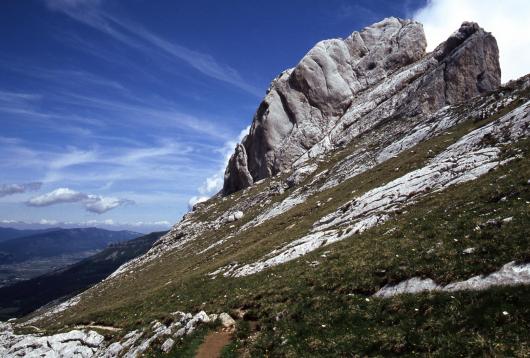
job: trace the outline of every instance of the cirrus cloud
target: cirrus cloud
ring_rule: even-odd
[[[68,188],[59,188],[49,192],[29,199],[26,204],[29,206],[38,207],[43,207],[65,203],[81,203],[87,211],[94,213],[101,214],[120,206],[126,205],[135,203],[131,200],[112,197],[107,197],[79,192]]]
[[[195,204],[208,200],[213,195],[220,191],[223,187],[225,170],[237,144],[242,142],[243,140],[248,134],[250,130],[250,125],[242,129],[236,139],[225,142],[222,148],[215,149],[217,150],[215,151],[222,155],[219,169],[212,175],[206,178],[202,185],[198,189],[199,194],[190,198],[188,202],[188,208],[191,210]]]

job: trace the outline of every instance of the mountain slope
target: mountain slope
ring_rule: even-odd
[[[97,283],[106,277],[124,263],[148,251],[154,242],[166,232],[159,232],[143,236],[123,242],[113,244],[100,252],[68,267],[25,281],[19,282],[9,286],[0,288],[0,319],[6,319],[27,314],[40,307],[52,301],[78,293]]]
[[[49,349],[41,342],[58,338],[52,333],[90,321],[92,326],[122,329],[96,345],[82,344],[99,356],[163,355],[163,351],[178,356],[206,331],[216,329],[215,321],[229,329],[231,323],[217,314],[228,311],[237,320],[235,337],[225,353],[244,356],[426,356],[528,356],[530,314],[528,298],[530,279],[530,207],[530,76],[501,86],[495,38],[472,23],[466,23],[431,54],[418,53],[381,75],[356,74],[367,87],[358,92],[330,98],[321,93],[318,81],[308,86],[321,101],[312,101],[306,116],[288,115],[295,123],[278,138],[282,146],[300,148],[298,139],[305,139],[302,152],[283,153],[281,148],[261,141],[260,136],[284,128],[285,121],[272,119],[272,104],[292,109],[280,94],[293,81],[289,70],[274,81],[265,101],[270,105],[258,109],[250,135],[239,145],[227,169],[225,192],[195,207],[145,254],[123,265],[108,278],[65,303],[27,317],[0,332],[7,353]],[[381,58],[373,70],[391,59],[379,34],[388,33],[390,43],[399,37],[401,26],[412,26],[416,39],[422,39],[421,27],[410,21],[387,19],[351,36],[375,40],[369,53]],[[49,334],[38,339],[12,333],[11,329],[28,330],[35,325]],[[333,62],[351,67],[347,53],[342,57],[330,50]],[[316,46],[316,53],[327,46],[341,48],[344,40],[330,41]],[[253,159],[249,159],[248,142],[259,147]],[[310,83],[311,73],[296,78],[297,83]],[[331,113],[318,127],[324,108]],[[303,60],[312,59],[324,69],[311,52]],[[270,99],[276,90],[281,102]],[[338,73],[328,61],[330,75]]]

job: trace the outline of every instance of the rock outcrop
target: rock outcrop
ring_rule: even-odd
[[[60,333],[48,336],[40,334],[17,334],[13,331],[16,325],[12,322],[0,322],[0,357],[30,357],[87,358],[91,357],[110,358],[122,357],[131,358],[143,356],[148,349],[159,349],[164,353],[169,353],[178,339],[191,334],[201,325],[218,320],[223,327],[232,327],[236,324],[231,316],[226,313],[208,315],[203,310],[194,315],[178,311],[172,313],[173,323],[166,325],[158,321],[154,321],[147,327],[141,330],[130,331],[117,341],[110,343],[105,341],[105,337],[97,332],[76,329],[65,333]],[[104,328],[108,329],[111,327],[93,326],[100,329]],[[112,331],[120,331],[120,329],[113,328]]]
[[[249,134],[237,147],[227,166],[223,191],[225,195],[247,187],[257,181],[293,167],[309,158],[350,142],[372,128],[386,121],[403,119],[433,112],[449,104],[454,104],[495,89],[500,86],[500,70],[496,40],[475,23],[466,22],[431,54],[425,54],[426,40],[422,25],[416,21],[389,18],[350,35],[345,39],[333,39],[320,42],[306,54],[295,68],[284,71],[273,81],[255,115]]]

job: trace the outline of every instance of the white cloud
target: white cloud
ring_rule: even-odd
[[[41,182],[30,182],[32,183],[12,184],[6,184],[0,185],[0,197],[22,193],[39,190],[41,188],[42,184]]]
[[[495,0],[430,0],[427,5],[416,12],[413,17],[423,23],[428,43],[428,51],[432,50],[440,43],[446,40],[452,32],[458,29],[463,21],[472,21],[476,22],[487,31],[492,33],[498,42],[503,82],[514,79],[526,74],[530,71],[530,22],[528,18],[530,11],[530,1],[524,0],[505,0],[501,1]]]
[[[27,204],[30,206],[40,207],[63,203],[70,203],[83,201],[87,198],[86,194],[75,191],[68,188],[59,188],[51,192],[34,197],[28,200]]]
[[[135,203],[131,200],[111,197],[106,197],[79,192],[68,188],[59,188],[48,193],[37,196],[32,198],[27,201],[27,206],[42,207],[64,203],[82,203],[85,209],[90,212],[101,214],[120,206]]]
[[[232,155],[237,144],[241,142],[248,133],[250,129],[250,125],[241,131],[236,139],[225,142],[222,148],[220,148],[216,151],[222,154],[222,162],[217,172],[205,179],[202,185],[197,189],[200,195],[194,196],[188,201],[189,210],[198,202],[204,201],[221,190],[224,182],[224,172],[231,156]]]
[[[135,203],[131,200],[111,197],[105,197],[92,195],[88,195],[88,198],[84,202],[85,209],[90,212],[101,214],[120,206],[125,205],[131,204]]]
[[[57,225],[59,222],[56,220],[41,219],[38,223],[40,225]]]
[[[188,200],[188,208],[191,210],[195,204],[203,202],[209,199],[209,197],[207,196],[194,196]]]
[[[0,219],[0,224],[14,224],[20,222],[16,220],[2,219],[1,221]]]

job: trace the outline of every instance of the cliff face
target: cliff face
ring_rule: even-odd
[[[441,44],[430,54],[425,54],[426,40],[422,25],[414,21],[389,18],[350,35],[345,39],[333,39],[320,42],[306,54],[296,67],[285,71],[273,81],[254,117],[249,134],[236,149],[226,169],[223,193],[229,194],[249,186],[259,180],[289,169],[309,158],[350,142],[379,123],[390,120],[396,120],[434,112],[444,106],[457,103],[498,88],[500,84],[500,70],[496,39],[476,24],[466,22],[445,42]]]

